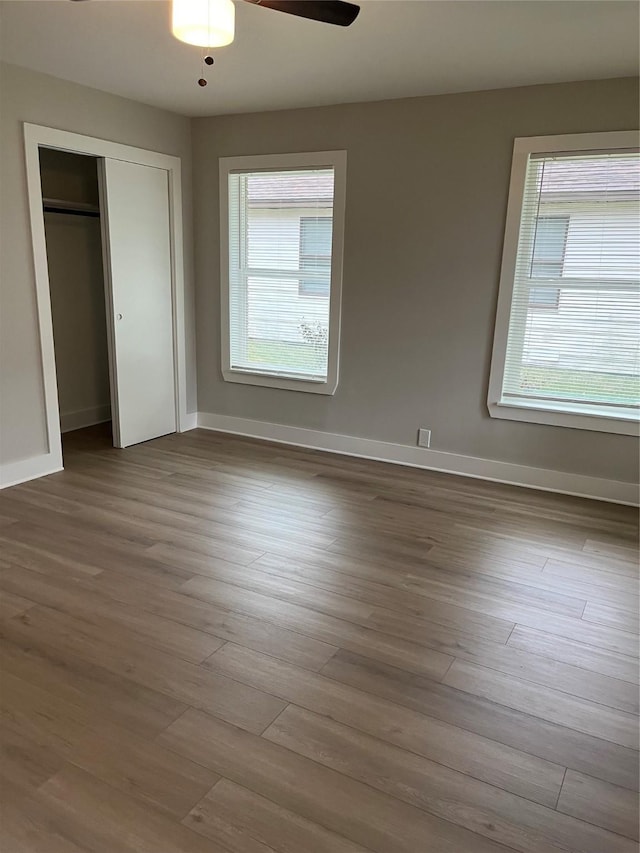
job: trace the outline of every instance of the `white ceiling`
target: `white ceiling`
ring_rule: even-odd
[[[334,27],[237,2],[236,42],[213,52],[217,64],[208,72],[209,86],[200,89],[196,81],[201,75],[200,50],[176,41],[169,33],[170,5],[162,0],[92,0],[78,3],[67,0],[12,0],[0,3],[0,57],[10,62],[190,116],[257,111],[516,86],[520,85],[633,75],[638,73],[639,4],[614,0],[456,0],[363,0],[359,19],[349,28]]]

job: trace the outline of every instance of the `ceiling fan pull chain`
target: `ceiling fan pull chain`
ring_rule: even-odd
[[[206,87],[208,82],[205,77],[205,59],[207,48],[203,47],[201,51],[201,76],[198,80],[198,85],[201,87]]]
[[[198,86],[205,87],[208,83],[205,77],[206,70],[205,66],[211,67],[214,63],[214,58],[208,52],[208,48],[202,48],[202,59],[201,72],[203,76],[198,79]]]
[[[201,77],[198,81],[199,86],[204,87],[206,86],[208,81],[205,76],[205,58],[208,47],[203,45],[201,53],[202,60],[201,67]],[[210,37],[211,29],[211,4],[207,2],[207,36]],[[207,42],[207,46],[210,39],[208,37]]]
[[[203,46],[202,51],[202,62],[201,71],[202,75],[198,82],[199,86],[204,87],[209,83],[204,75],[206,72],[205,65],[211,67],[214,63],[214,58],[207,52],[210,50],[210,46]],[[211,42],[211,4],[207,3],[207,25],[208,41]]]

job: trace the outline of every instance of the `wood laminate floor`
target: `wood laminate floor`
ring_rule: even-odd
[[[0,495],[1,853],[297,853],[631,853],[638,850],[638,565],[636,511],[622,507],[198,431],[163,438],[122,451],[111,448],[103,428],[67,435],[64,472],[6,490]]]

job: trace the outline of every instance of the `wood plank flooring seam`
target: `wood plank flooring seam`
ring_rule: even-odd
[[[591,668],[574,660],[570,665],[578,669],[584,670],[587,674],[598,673],[612,677],[630,684],[637,685],[640,683],[640,665],[637,659],[632,658],[621,653],[617,653],[611,652],[610,655],[617,658],[631,666],[634,666],[637,671],[635,680],[631,680],[620,675],[611,676],[601,670]],[[532,651],[521,646],[516,645],[512,640],[514,633],[519,630],[526,633],[529,629],[525,626],[517,622],[509,637],[507,645],[529,651],[533,655],[555,661],[564,662],[562,658],[542,652]],[[551,642],[551,638],[556,637],[556,643],[559,638],[555,635],[549,633],[538,629],[532,629],[538,634],[545,635]],[[588,650],[591,649],[591,654],[602,654],[602,651],[585,644],[577,644],[581,645]],[[567,641],[573,643],[576,641]]]
[[[544,722],[547,722],[542,718],[536,716],[536,715],[525,712],[527,711],[518,710],[517,713],[522,716],[529,717],[533,720]],[[560,729],[565,729],[569,732],[574,732],[581,734],[579,731],[569,726],[555,722],[551,724]],[[528,755],[534,758],[540,758],[540,756],[535,753],[521,747],[513,747],[518,751],[526,755]],[[458,723],[453,724],[462,730],[474,734],[478,734],[474,730]],[[612,742],[603,738],[599,738],[593,735],[587,735],[595,740],[600,740],[605,744],[611,745]],[[496,743],[505,745],[502,742],[486,735],[479,735],[487,740],[491,740]],[[358,689],[363,692],[371,692],[371,694],[377,698],[379,698],[379,694],[368,691],[366,687],[359,687]],[[417,712],[431,719],[440,720],[440,717],[436,717],[422,712]],[[411,707],[400,703],[395,703],[400,705],[400,707]],[[563,764],[560,765],[564,769],[565,773],[568,768]],[[449,669],[452,667],[456,659],[450,663]],[[624,749],[628,749],[633,752],[637,752],[627,747],[623,747]],[[405,747],[401,747],[406,749],[410,752],[414,751]],[[350,725],[348,724],[341,721],[341,725]],[[324,674],[321,668],[320,674]],[[492,703],[498,705],[501,703]],[[413,753],[419,755],[421,753]],[[486,783],[490,785],[494,783]],[[297,703],[290,703],[295,705]],[[436,761],[431,758],[430,760]],[[469,695],[475,695],[474,693]],[[497,784],[496,787],[500,787]]]
[[[443,682],[456,659],[455,657],[452,657],[452,659],[446,669],[446,670],[439,679],[436,679],[440,682]]]
[[[339,725],[354,732],[365,735],[384,744],[391,746],[400,751],[405,752],[417,758],[425,760],[451,771],[467,777],[484,785],[494,788],[503,792],[530,802],[535,802],[520,794],[518,794],[493,782],[489,782],[473,775],[465,771],[454,768],[432,757],[428,758],[421,753],[416,752],[407,746],[399,746],[377,735],[373,735],[359,728],[355,725],[339,720]],[[305,711],[305,707],[293,702],[289,702],[286,708],[281,711],[277,718],[272,721],[259,736],[264,737],[266,732],[273,726],[277,724],[278,719],[291,707]],[[333,720],[331,716],[314,711],[310,713]],[[568,768],[562,765],[556,765],[563,771],[563,780]],[[558,788],[557,803],[560,796],[562,785],[559,781]],[[324,765],[311,758],[307,760],[314,761],[320,766]],[[391,794],[387,794],[395,799],[400,799]],[[367,785],[375,790],[377,790],[367,783],[362,783]],[[556,808],[551,806],[547,806],[547,808]],[[535,804],[542,805],[540,802]],[[342,775],[348,775],[343,772]]]
[[[490,670],[502,676],[516,678],[531,684],[547,690],[555,691],[578,701],[592,704],[609,710],[618,711],[622,714],[627,714],[631,716],[638,715],[634,712],[621,709],[614,705],[609,705],[596,699],[586,698],[568,690],[565,690],[560,687],[552,687],[528,677],[522,673],[515,674],[508,672],[482,660],[471,660],[461,657],[456,657],[449,666],[446,673],[439,680],[444,682],[445,678],[455,661],[461,664],[470,664],[478,667]],[[617,677],[611,681],[620,681],[626,685],[635,686],[635,682],[628,681]],[[591,671],[584,669],[585,673],[589,674]],[[211,655],[215,654],[216,649]]]
[[[100,779],[93,774],[83,768],[69,762],[70,766],[76,767],[83,772],[118,795],[122,795],[124,793],[108,781]],[[144,807],[160,817],[165,818],[167,817],[166,813],[149,802],[144,802]],[[58,774],[54,774],[51,778],[41,784],[37,790],[40,791],[50,784],[51,780]],[[183,826],[188,832],[198,839],[198,834],[194,832],[191,828],[186,826],[180,820],[178,823]],[[234,853],[230,850],[224,851],[220,847],[215,853]],[[105,849],[103,853],[111,853]],[[37,851],[37,853],[45,853],[45,851]],[[25,851],[25,853],[31,853],[31,851]]]
[[[554,810],[558,811],[558,805],[562,793],[562,789],[565,781],[568,769],[566,766],[565,768],[562,781],[559,789],[558,794],[555,805],[554,806]]]
[[[398,747],[391,746],[378,739],[359,732],[351,727],[291,706],[294,715],[298,720],[311,718],[327,731],[333,728],[341,733],[351,731],[357,740],[375,741],[367,747],[376,758],[358,756],[355,765],[346,758],[347,743],[328,745],[321,737],[316,741],[311,733],[311,745],[305,750],[303,733],[287,737],[287,724],[281,727],[275,722],[265,736],[276,743],[290,748],[309,758],[319,751],[318,762],[360,781],[365,781],[363,776],[371,777],[370,784],[375,788],[443,819],[448,819],[496,842],[507,843],[496,832],[510,836],[521,831],[527,838],[529,831],[534,832],[529,844],[523,838],[513,847],[533,853],[547,853],[570,849],[560,842],[541,848],[539,843],[530,844],[541,832],[540,841],[547,837],[547,826],[552,816],[557,815],[562,823],[569,823],[564,827],[566,835],[573,837],[570,831],[571,821],[562,821],[571,814],[554,811],[553,806],[544,806],[531,802],[488,783],[478,781],[458,771],[442,767],[445,776],[460,777],[466,780],[473,793],[470,797],[472,804],[464,805],[458,803],[460,792],[448,791],[441,794],[433,789],[426,777],[434,763],[427,759],[415,756]],[[380,767],[379,754],[393,755],[398,763],[401,755],[408,759],[406,773],[396,780],[393,775],[385,775],[384,765]],[[527,813],[526,829],[520,829],[513,822],[513,801],[520,802]],[[594,831],[615,840],[609,831],[594,825]],[[590,848],[592,853],[601,853],[607,846],[601,843],[596,849]],[[490,802],[490,791],[498,794],[498,802]],[[574,830],[580,830],[580,820],[574,820]],[[424,780],[419,780],[420,769],[426,774]],[[473,828],[472,823],[480,823],[477,829]],[[538,822],[538,829],[532,828]]]
[[[191,812],[213,792],[217,785],[225,781],[244,789],[254,795],[266,800],[279,809],[286,809],[278,801],[271,798],[263,792],[254,790],[247,786],[234,781],[234,780],[222,775],[219,781],[214,784],[209,792],[197,803],[192,807]],[[334,830],[317,821],[312,821],[307,818],[303,818],[323,829],[327,832],[340,837],[346,842],[351,843],[347,837],[338,833]],[[357,842],[358,848],[364,853],[376,853],[376,851],[360,842]],[[261,853],[276,853],[275,848],[268,847],[264,846],[264,851],[261,846]],[[250,836],[263,846],[264,842],[255,835]],[[180,822],[187,826],[186,822],[188,815]]]
[[[486,741],[499,747],[504,748],[510,751],[517,752],[534,760],[551,766],[552,764],[560,770],[566,772],[566,766],[540,758],[539,756],[520,748],[512,747],[486,735],[480,735],[476,732],[463,726],[456,724],[447,724],[477,738],[480,742]],[[402,710],[407,710],[416,715],[430,721],[437,723],[443,722],[438,718],[424,713],[400,704],[395,703],[387,699],[383,699],[383,701],[395,706]],[[355,726],[345,722],[342,719],[338,720],[341,724],[355,729],[355,730],[364,732],[394,745],[399,746],[398,744],[376,735],[372,735],[364,729],[359,729]],[[409,747],[405,745],[398,747],[417,756],[422,755]],[[306,706],[295,701],[289,700],[282,700],[287,702],[287,705],[293,705],[297,707],[305,708]],[[369,693],[363,688],[350,688],[357,694],[361,693],[365,694]],[[333,718],[331,713],[326,714],[316,710],[312,711],[322,716],[326,716]],[[244,681],[238,677],[235,679],[248,686],[254,686],[248,681]],[[276,698],[281,698],[278,694],[272,693],[267,689],[263,690]],[[430,757],[429,759],[445,766],[451,766]],[[378,700],[382,699],[374,693],[368,694]],[[466,774],[485,782],[485,780],[468,773]],[[502,787],[495,783],[487,783],[495,785],[493,787]],[[278,717],[287,709],[283,708]],[[211,715],[216,716],[211,712],[205,711]],[[560,782],[558,782],[558,789],[560,789]],[[259,690],[265,688],[255,688]],[[319,675],[323,675],[320,671]],[[340,684],[340,682],[335,683]]]
[[[635,795],[588,776],[572,771],[567,771],[561,791],[557,808],[560,813],[567,814],[591,826],[602,827],[611,833],[640,842],[640,803]],[[580,785],[591,785],[591,791],[587,793],[586,802],[581,795]]]
[[[262,737],[267,730],[274,724],[275,724],[278,718],[283,714],[287,707],[295,703],[287,703],[287,706],[280,712],[276,718],[267,725],[263,731],[259,736]],[[273,800],[261,791],[248,788],[245,784],[241,787],[247,787],[247,790],[249,790],[269,800],[278,806],[282,805],[276,800]],[[184,711],[180,713],[174,722],[176,722],[183,716],[191,710],[196,711],[201,710],[191,706]],[[199,802],[206,797],[215,786],[219,782],[216,782],[207,793],[204,797],[199,800],[193,805],[191,810],[196,807]],[[226,779],[230,781],[234,782],[234,784],[239,784],[229,777],[224,775],[223,773],[220,773],[220,779]],[[190,759],[204,769],[210,769],[207,765],[198,763],[197,759]],[[176,752],[176,755],[182,755],[174,749],[173,749],[170,743],[165,745],[168,750]],[[166,732],[166,729],[159,733],[155,736],[154,740],[160,740],[162,735]],[[359,784],[371,789],[373,791],[377,791],[377,789],[373,788],[368,784],[363,782],[359,782]],[[312,762],[319,767],[324,768],[325,766],[317,762],[312,759],[305,759]],[[387,796],[394,800],[398,802],[403,802],[405,801],[399,800],[389,793]],[[299,754],[289,749],[286,747],[281,747],[291,752],[295,755]],[[336,832],[329,827],[324,826],[324,828],[331,832]],[[216,716],[209,712],[203,712],[207,714],[207,715],[215,717]],[[367,850],[371,850],[371,853],[377,853],[371,848],[366,848]],[[346,776],[344,778],[352,778],[341,773],[340,775]],[[166,728],[168,729],[174,723],[172,723]],[[511,850],[514,848],[506,848],[505,849]],[[320,822],[318,825],[323,826]],[[184,823],[184,819],[180,822]],[[236,725],[234,728],[238,728]]]
[[[358,784],[363,786],[376,793],[380,793],[379,789],[374,787],[368,783],[360,780],[356,780]],[[316,765],[321,768],[325,768],[327,766],[307,756],[303,756],[306,760],[312,762]],[[389,793],[385,793],[385,796],[388,797],[394,801],[400,803],[405,803],[405,801],[400,799]],[[414,805],[413,807],[418,809],[426,814],[432,815],[432,813],[427,810],[422,808],[418,805]],[[273,725],[277,722],[277,718],[264,729],[264,732],[259,736],[264,737],[264,733]],[[287,747],[283,746],[281,748],[285,749],[291,752],[296,755],[300,755],[295,750],[291,750]],[[339,773],[346,778],[350,779],[354,778],[346,774],[339,771],[333,771]],[[352,728],[356,731],[360,731],[354,727],[347,724],[341,723],[341,725],[344,725],[348,728]],[[515,849],[511,847],[506,847],[503,849],[511,851]],[[446,821],[451,823],[455,826],[460,826],[460,824],[457,824],[452,821]],[[292,702],[287,704],[295,707],[299,707],[294,703]],[[414,753],[410,750],[404,750],[410,752],[414,755],[419,756],[419,753]],[[286,707],[278,716],[279,717],[286,711]],[[445,818],[437,818],[440,820],[448,820]],[[223,778],[227,778],[222,774],[221,774]],[[484,784],[490,784],[489,782]],[[493,787],[499,787],[498,785]],[[261,796],[265,796],[263,793]],[[501,844],[500,847],[504,847]],[[559,797],[560,791],[558,795]],[[480,838],[481,836],[477,836]],[[566,774],[566,767],[565,772]],[[269,799],[268,797],[265,798]]]
[[[504,646],[508,646],[510,640],[517,626],[517,623],[514,623],[508,636],[504,642]]]
[[[513,708],[538,719],[544,719],[571,730],[585,733],[595,738],[624,747],[634,752],[638,752],[638,746],[633,746],[629,744],[583,729],[560,722],[556,719],[545,717],[540,714],[523,710],[517,706],[512,706],[503,701],[499,702],[493,698],[498,704]],[[548,691],[552,693],[560,693],[579,704],[584,704],[588,707],[590,705],[605,709],[612,717],[620,716],[623,723],[625,718],[637,718],[637,714],[619,711],[603,704],[586,700],[553,688],[544,688],[534,682],[527,682],[527,683]],[[452,669],[457,664],[462,668],[468,668],[485,669],[498,674],[499,677],[520,678],[515,676],[506,676],[503,672],[481,664],[471,664],[467,661],[463,659],[457,659],[449,670],[449,685],[461,689],[465,692],[470,693],[474,693],[474,691],[461,688],[455,683],[451,684]],[[636,737],[634,742],[638,744],[638,738]],[[474,695],[483,695],[475,693]],[[524,681],[526,679],[518,679]]]

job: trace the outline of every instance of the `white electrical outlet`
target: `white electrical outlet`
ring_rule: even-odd
[[[418,430],[418,439],[417,443],[419,447],[429,448],[431,440],[431,430],[422,428]]]

